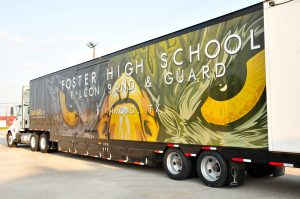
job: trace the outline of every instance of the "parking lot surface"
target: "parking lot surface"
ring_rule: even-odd
[[[89,157],[63,153],[51,153],[45,154],[38,152],[31,152],[28,146],[22,146],[15,148],[7,148],[6,141],[3,132],[0,136],[0,199],[13,198],[37,199],[48,198],[70,198],[74,199],[79,198],[126,198],[130,199],[153,198],[157,199],[172,198],[187,198],[191,199],[196,198],[220,198],[224,199],[228,198],[232,199],[237,198],[300,198],[300,169],[294,169],[288,168],[285,176],[277,178],[270,177],[258,179],[246,176],[244,185],[239,187],[210,188],[203,185],[197,177],[181,181],[172,180],[167,177],[162,168],[155,168],[107,161]]]

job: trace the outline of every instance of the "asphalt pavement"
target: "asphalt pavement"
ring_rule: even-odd
[[[224,199],[245,198],[286,198],[300,198],[300,169],[296,169],[288,168],[285,176],[276,178],[268,177],[259,179],[246,176],[244,185],[239,187],[210,188],[202,184],[197,177],[181,181],[176,181],[168,178],[162,168],[155,168],[108,161],[95,158],[64,153],[51,153],[45,154],[38,152],[31,152],[28,146],[20,146],[16,148],[8,148],[6,144],[5,136],[0,133],[0,199],[13,198],[38,199],[49,198],[50,199],[61,198],[65,199],[70,198],[74,199],[81,198],[119,198],[138,199],[151,198],[155,199],[198,198],[220,198]]]

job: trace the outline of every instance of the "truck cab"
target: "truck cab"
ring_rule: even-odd
[[[11,107],[11,114],[16,113],[17,113],[16,117],[13,122],[11,126],[9,128],[7,132],[7,141],[9,146],[16,146],[16,143],[19,143],[22,136],[29,128],[29,87],[27,86],[23,86],[22,89],[22,97],[21,104],[17,106],[13,107]]]

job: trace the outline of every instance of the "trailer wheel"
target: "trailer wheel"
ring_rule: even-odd
[[[272,166],[271,168],[271,172],[273,175],[271,176],[276,177],[277,177],[285,175],[285,167],[281,166]]]
[[[13,137],[11,132],[10,130],[7,134],[6,139],[7,137],[7,143],[8,147],[16,147],[17,145],[13,139]]]
[[[174,148],[169,148],[164,155],[163,161],[164,169],[169,177],[176,180],[182,180],[187,178],[191,175],[192,169],[192,159],[189,157],[184,156],[183,152],[181,150]]]
[[[271,174],[271,169],[269,165],[261,164],[247,164],[245,169],[248,174],[249,175],[253,177],[258,177],[256,178],[270,176]]]
[[[35,133],[33,133],[30,139],[30,147],[32,151],[38,151],[39,149],[39,135]]]
[[[228,165],[226,161],[221,157],[221,155],[215,152],[209,151],[203,151],[198,158],[197,163],[197,172],[200,179],[205,185],[212,187],[221,187],[227,185],[228,181]]]
[[[39,140],[39,148],[42,153],[47,153],[49,149],[49,139],[47,135],[43,133],[40,137]]]

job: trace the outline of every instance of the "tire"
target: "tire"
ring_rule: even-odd
[[[253,177],[259,178],[264,177],[270,176],[271,174],[271,167],[269,165],[261,164],[247,164],[245,169],[248,174],[249,175]]]
[[[228,184],[228,163],[223,159],[221,155],[216,152],[210,151],[205,151],[200,154],[200,155],[197,160],[197,172],[200,179],[203,183],[204,184],[211,187],[222,187]]]
[[[17,145],[17,144],[13,139],[11,131],[10,130],[7,134],[6,138],[8,147],[16,147]]]
[[[182,180],[187,178],[191,175],[192,171],[192,159],[189,157],[184,156],[183,152],[179,149],[173,148],[169,148],[164,155],[163,161],[164,169],[168,176],[173,179],[178,180]]]
[[[49,139],[48,135],[44,134],[42,134],[39,138],[39,148],[42,153],[47,153],[49,149]]]
[[[34,132],[30,138],[30,147],[32,151],[38,151],[39,149],[39,135],[35,133]]]
[[[279,166],[272,166],[271,168],[271,172],[273,175],[271,176],[275,177],[279,177],[285,175],[285,167]]]

